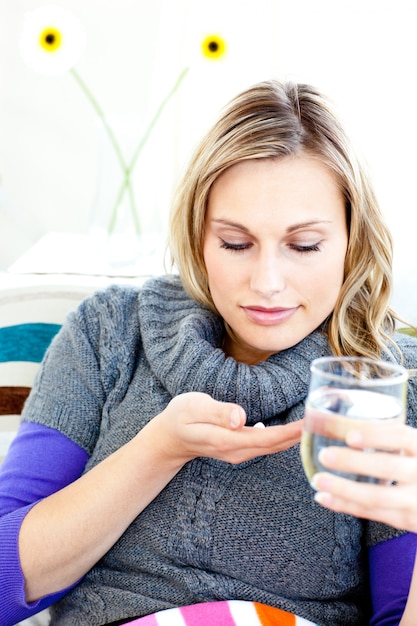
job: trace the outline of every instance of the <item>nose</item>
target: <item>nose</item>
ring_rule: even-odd
[[[266,298],[270,298],[274,295],[283,291],[286,287],[285,264],[285,260],[279,257],[279,253],[276,250],[260,251],[256,258],[252,269],[250,285],[251,289],[259,295]]]

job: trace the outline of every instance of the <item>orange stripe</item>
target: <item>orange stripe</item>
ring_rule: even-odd
[[[254,602],[254,604],[257,614],[262,626],[296,626],[296,617],[291,613],[281,610],[277,608]]]

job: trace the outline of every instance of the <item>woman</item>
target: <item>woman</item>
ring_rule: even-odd
[[[404,614],[416,550],[416,537],[380,523],[370,523],[317,506],[301,466],[298,448],[311,359],[329,354],[351,354],[400,359],[410,368],[416,366],[416,342],[407,337],[393,337],[396,316],[388,307],[391,284],[391,241],[367,178],[327,101],[312,87],[270,82],[256,85],[233,100],[200,145],[179,188],[171,218],[170,249],[179,275],[151,280],[140,289],[113,287],[86,300],[67,322],[49,350],[24,411],[22,427],[4,463],[0,480],[2,582],[1,617],[6,625],[53,603],[53,625],[122,623],[169,607],[202,604],[203,608],[222,600],[244,600],[281,609],[323,626],[381,624],[391,615],[394,624],[409,625],[414,593]],[[413,398],[408,407],[408,422],[415,427],[417,404]],[[397,566],[384,567],[395,549]],[[379,592],[393,588],[390,599]]]

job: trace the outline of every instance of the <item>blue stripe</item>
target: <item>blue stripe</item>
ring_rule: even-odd
[[[0,328],[0,362],[17,361],[41,362],[46,350],[54,337],[61,328],[61,324],[37,323],[27,323],[18,325]]]

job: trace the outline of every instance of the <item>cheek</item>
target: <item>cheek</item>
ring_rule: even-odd
[[[327,310],[331,312],[335,305],[343,284],[344,278],[344,259],[329,259],[326,263],[317,268],[313,274],[306,273],[303,277],[304,293],[308,295],[308,299],[318,307]]]
[[[230,274],[224,260],[221,255],[217,253],[217,250],[213,250],[212,246],[207,246],[204,250],[204,260],[206,269],[209,288],[213,299],[220,294],[221,295],[225,290],[230,280]],[[216,306],[219,303],[215,302]]]
[[[322,300],[323,304],[333,309],[335,305],[343,284],[344,278],[344,267],[334,263],[333,268],[330,263],[328,269],[322,272],[321,276],[318,277],[316,286],[318,297]]]
[[[238,282],[233,272],[223,263],[216,261],[210,265],[210,268],[207,267],[209,288],[213,298],[213,300],[217,299],[216,305],[224,306],[233,299],[233,294],[235,293],[238,286]]]

